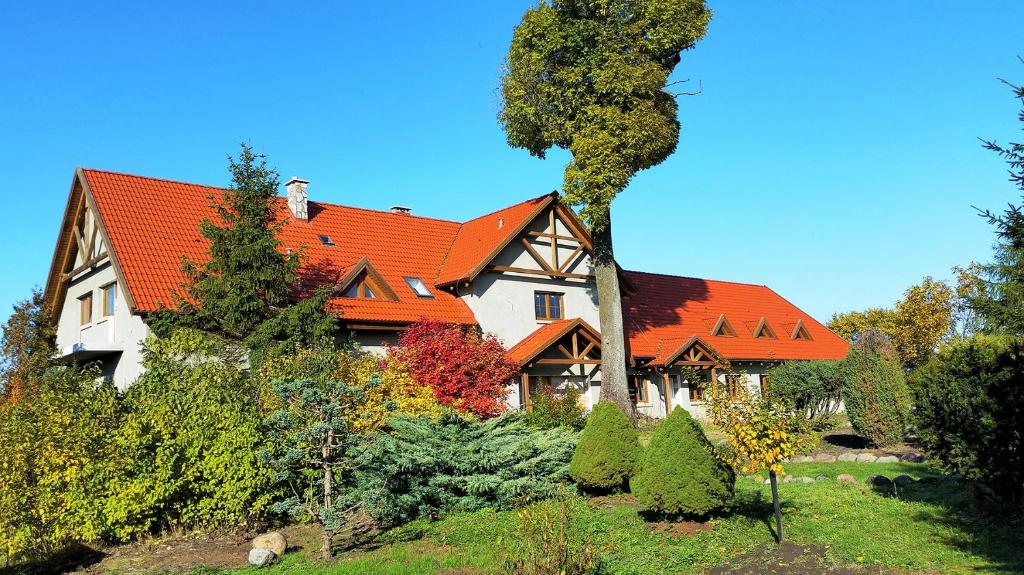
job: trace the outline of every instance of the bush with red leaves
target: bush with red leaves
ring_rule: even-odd
[[[413,324],[400,336],[398,346],[388,346],[388,361],[399,361],[409,366],[412,377],[418,383],[431,387],[439,403],[484,418],[494,417],[505,409],[504,401],[508,393],[507,385],[520,371],[519,366],[509,357],[505,348],[493,335],[487,334],[481,336],[475,328],[425,319]]]

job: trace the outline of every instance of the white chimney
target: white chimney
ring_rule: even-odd
[[[295,218],[304,221],[308,221],[308,198],[307,189],[309,181],[300,179],[295,175],[285,184],[287,192],[287,202],[290,210]]]

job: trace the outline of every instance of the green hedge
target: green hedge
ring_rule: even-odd
[[[902,367],[894,361],[884,359],[876,354],[854,347],[844,362],[845,378],[843,390],[844,406],[854,431],[879,447],[899,443],[904,438],[909,412],[910,394]]]

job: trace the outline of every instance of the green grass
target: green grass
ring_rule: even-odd
[[[786,465],[787,473],[798,476],[826,475],[829,479],[809,484],[781,484],[786,537],[794,542],[825,544],[829,558],[837,563],[873,565],[956,574],[983,571],[991,573],[1018,573],[1024,571],[1024,538],[1018,526],[987,521],[972,508],[965,487],[951,481],[920,485],[891,497],[877,493],[864,483],[865,478],[879,473],[892,477],[904,473],[916,478],[934,476],[924,464],[807,463]],[[772,542],[770,487],[741,476],[737,482],[737,505],[733,513],[713,520],[713,530],[690,536],[673,536],[655,532],[630,506],[587,509],[580,521],[583,536],[602,549],[611,573],[646,575],[699,572],[704,568],[725,563],[733,556]],[[259,571],[268,575],[299,573],[340,575],[352,573],[429,574],[467,567],[466,573],[491,573],[499,570],[503,546],[500,541],[510,536],[517,520],[515,512],[484,511],[457,515],[435,523],[417,522],[383,535],[379,549],[343,553],[332,563],[315,562],[301,554],[291,554],[278,566]],[[845,472],[859,479],[856,485],[840,485],[833,478]]]

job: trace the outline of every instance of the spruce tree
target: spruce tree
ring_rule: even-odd
[[[592,491],[613,491],[623,488],[634,470],[640,450],[638,435],[628,418],[617,405],[609,401],[601,401],[593,409],[582,432],[569,468],[572,477],[582,488]]]

